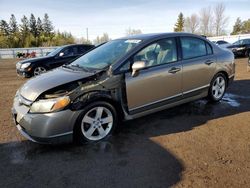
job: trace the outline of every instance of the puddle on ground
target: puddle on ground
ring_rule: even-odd
[[[243,98],[240,96],[235,95],[228,93],[226,93],[222,99],[222,102],[226,102],[228,104],[233,107],[239,107],[240,105],[240,103],[235,99],[239,98]]]

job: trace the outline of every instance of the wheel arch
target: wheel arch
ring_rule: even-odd
[[[229,78],[229,74],[224,70],[222,70],[218,71],[215,75],[215,76],[219,74],[223,74],[225,76],[227,83],[226,83],[228,87]]]

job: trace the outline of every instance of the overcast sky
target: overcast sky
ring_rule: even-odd
[[[242,20],[250,18],[250,0],[224,0],[220,1],[214,0],[143,0],[74,0],[67,1],[59,0],[0,0],[0,19],[10,20],[8,19],[13,12],[19,23],[21,18],[24,14],[29,17],[32,12],[37,17],[43,17],[44,13],[48,13],[56,29],[70,32],[77,37],[86,37],[86,28],[89,28],[89,35],[90,39],[97,38],[95,37],[107,31],[112,39],[126,35],[124,31],[130,27],[134,29],[141,29],[143,33],[167,32],[171,32],[178,16],[179,12],[183,12],[184,16],[188,16],[194,13],[198,14],[201,8],[209,6],[213,7],[217,2],[224,2],[226,6],[226,15],[229,16],[229,22],[227,31],[230,32],[237,17],[240,17]]]

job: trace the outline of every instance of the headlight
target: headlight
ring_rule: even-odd
[[[241,48],[237,48],[237,50],[244,50],[246,48],[244,47],[239,47]]]
[[[30,66],[31,63],[25,63],[21,65],[21,69],[24,69]]]
[[[55,98],[51,99],[46,99],[40,100],[36,102],[35,102],[31,105],[30,112],[33,113],[44,113],[51,112],[63,109],[65,107],[70,103],[70,98],[68,96],[64,96],[64,97]]]

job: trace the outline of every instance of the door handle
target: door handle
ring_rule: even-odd
[[[175,67],[171,68],[168,72],[174,74],[180,71],[182,69],[180,68]]]
[[[210,65],[214,63],[212,60],[207,60],[205,63],[206,65]]]

